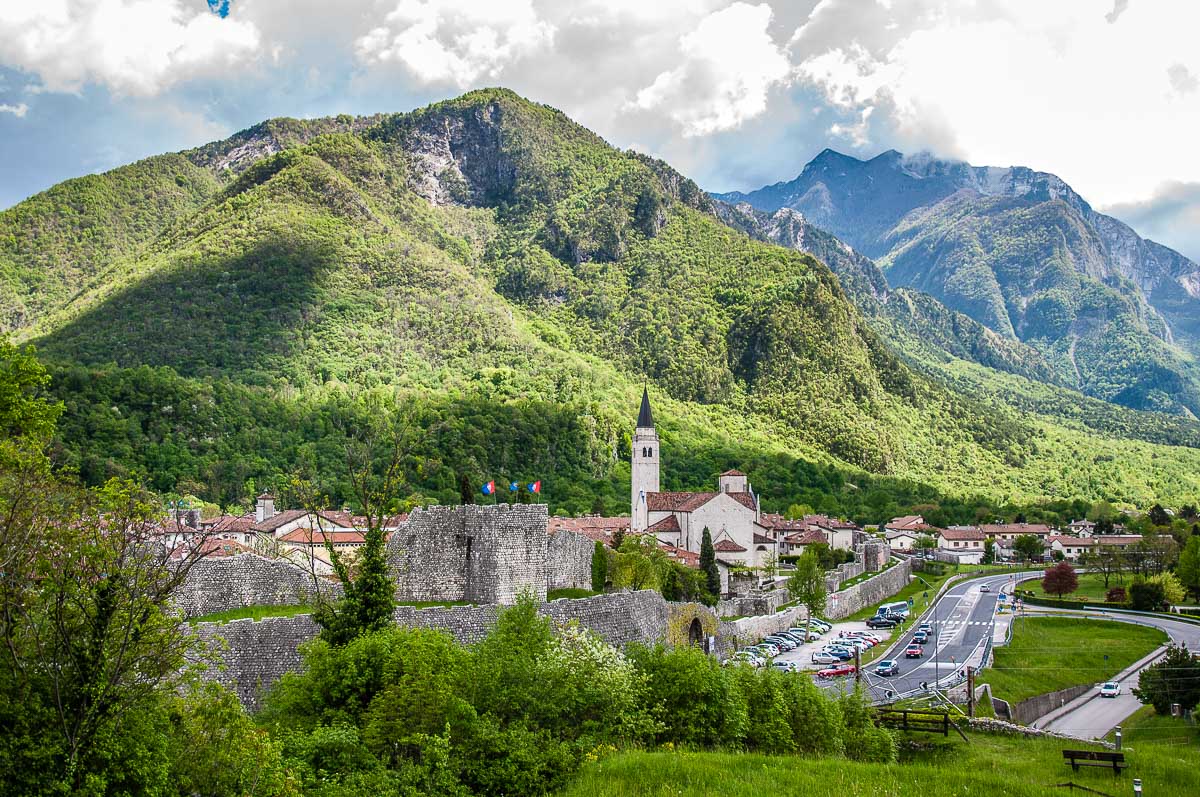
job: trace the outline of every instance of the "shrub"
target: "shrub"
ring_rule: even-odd
[[[1151,582],[1134,582],[1128,591],[1130,607],[1135,610],[1146,611],[1160,611],[1166,608],[1166,600],[1162,584]]]
[[[1127,600],[1127,596],[1125,588],[1121,586],[1116,586],[1107,590],[1105,600],[1110,603],[1125,603]]]

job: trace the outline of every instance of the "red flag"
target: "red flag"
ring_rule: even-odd
[[[528,491],[531,493],[539,494],[541,489],[541,481],[539,480],[528,484]]]

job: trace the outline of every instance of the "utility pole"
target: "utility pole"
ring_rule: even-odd
[[[968,717],[974,717],[975,699],[974,695],[975,691],[974,674],[974,668],[969,666],[966,668],[967,682],[967,695]]]
[[[861,684],[861,679],[862,675],[861,670],[861,649],[856,645],[854,648],[855,654],[854,658],[855,664],[855,676],[856,690]]]

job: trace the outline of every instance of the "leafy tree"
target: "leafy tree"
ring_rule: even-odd
[[[1119,584],[1126,569],[1126,558],[1123,552],[1113,546],[1100,545],[1093,551],[1086,553],[1080,563],[1089,569],[1100,573],[1103,579],[1105,588],[1109,588],[1111,579],[1115,576]]]
[[[816,556],[810,552],[806,552],[796,561],[795,570],[788,580],[787,585],[791,597],[807,608],[806,635],[810,630],[812,617],[824,611],[828,596],[824,573]]]
[[[672,564],[654,535],[627,535],[616,555],[612,579],[615,587],[637,590],[661,588],[669,576]]]
[[[1047,593],[1056,595],[1061,599],[1063,595],[1073,592],[1078,588],[1078,578],[1073,565],[1067,562],[1061,562],[1045,570],[1041,584],[1042,590]]]
[[[721,586],[719,569],[716,561],[714,545],[708,527],[703,528],[699,563],[706,580],[706,588],[714,597],[719,597],[721,593]]]
[[[1157,526],[1165,526],[1170,524],[1171,520],[1170,516],[1161,504],[1156,503],[1150,509],[1148,513],[1148,517],[1152,525]]]
[[[984,548],[983,563],[988,564],[994,563],[996,557],[995,553],[996,547],[996,540],[990,537],[985,539]]]
[[[613,532],[610,542],[610,544],[613,550],[620,550],[626,536],[623,530],[618,529]]]
[[[1148,582],[1160,585],[1163,591],[1163,596],[1166,603],[1171,604],[1179,604],[1183,602],[1186,596],[1186,592],[1183,586],[1175,575],[1169,572],[1164,572],[1149,578]]]
[[[1183,711],[1193,711],[1200,703],[1200,661],[1194,659],[1186,646],[1176,646],[1172,644],[1161,661],[1143,670],[1139,676],[1138,686],[1132,693],[1144,704],[1153,705],[1157,714],[1168,715],[1172,704],[1178,703]]]
[[[914,543],[914,549],[922,551],[928,551],[936,549],[938,547],[936,538],[933,535],[923,534],[918,536]]]
[[[1144,611],[1162,611],[1166,606],[1166,597],[1162,584],[1145,581],[1135,581],[1130,587],[1128,591],[1130,607],[1135,610]]]
[[[1019,535],[1013,541],[1013,548],[1014,552],[1020,555],[1027,561],[1041,560],[1044,553],[1044,547],[1041,539],[1036,535]]]
[[[598,539],[594,544],[591,566],[591,587],[594,592],[601,592],[605,590],[608,578],[608,564],[609,556],[603,544]]]
[[[1200,536],[1190,536],[1185,546],[1180,554],[1175,573],[1181,583],[1189,593],[1200,598]]]

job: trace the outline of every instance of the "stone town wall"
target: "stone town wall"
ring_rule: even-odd
[[[773,590],[762,592],[755,591],[746,596],[736,597],[722,600],[717,603],[714,610],[719,617],[746,617],[771,614],[778,611],[779,607],[789,601],[789,591],[785,588],[781,587]]]
[[[591,589],[591,567],[594,548],[594,542],[585,535],[565,530],[560,530],[549,535],[548,544],[548,590],[576,588],[581,589]]]
[[[911,561],[906,559],[895,564],[890,568],[877,575],[839,591],[830,594],[825,615],[828,619],[835,620],[849,616],[871,605],[881,602],[907,585],[911,577]]]
[[[394,532],[388,544],[388,558],[396,583],[396,593],[398,601],[469,601],[475,603],[513,603],[520,594],[527,592],[537,600],[545,600],[548,580],[547,506],[543,505],[500,504],[489,506],[433,506],[415,510],[402,528]]]
[[[252,553],[243,553],[229,557],[208,557],[195,562],[172,598],[187,618],[253,605],[294,605],[312,602],[318,588],[330,596],[338,596],[342,585],[319,579],[315,587],[311,573],[285,560],[271,559]]]
[[[743,618],[738,620],[721,622],[718,631],[718,652],[723,655],[730,654],[740,647],[757,643],[770,634],[796,626],[802,626],[807,619],[807,609],[801,605],[770,614]]]
[[[245,705],[252,710],[259,706],[263,694],[286,673],[299,669],[301,662],[298,647],[317,635],[318,628],[308,615],[293,616],[236,621],[224,624],[202,623],[195,625],[196,634],[206,643],[214,643],[223,666],[208,669],[204,677],[219,681],[234,690]],[[577,621],[613,645],[620,646],[635,642],[650,644],[667,640],[670,605],[656,591],[628,592],[572,600],[564,599],[541,604],[538,611],[562,626]],[[406,627],[443,629],[463,644],[472,644],[482,639],[495,624],[500,608],[496,605],[415,608],[411,606],[397,606],[395,617],[397,624]]]

